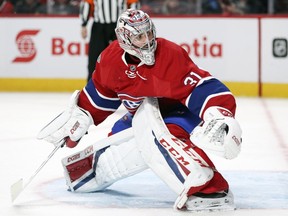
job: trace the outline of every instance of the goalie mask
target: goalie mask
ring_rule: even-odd
[[[155,58],[154,54],[157,46],[156,39],[156,31],[153,23],[149,16],[141,10],[137,10],[129,9],[120,15],[117,22],[117,26],[115,30],[120,47],[126,52],[140,59],[144,64],[149,65],[153,65],[155,62]]]

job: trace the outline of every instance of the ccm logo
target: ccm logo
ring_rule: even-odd
[[[191,147],[187,148],[188,147],[185,143],[174,137],[162,137],[159,141],[162,146],[168,151],[169,151],[172,156],[177,160],[179,164],[183,165],[185,167],[190,164],[189,161],[185,160],[184,156],[183,156],[176,150],[177,146],[180,148],[189,156],[202,167],[206,167],[197,157],[193,152]]]
[[[68,163],[77,159],[80,158],[80,153],[75,155],[74,155],[68,158],[67,161]]]
[[[74,134],[74,133],[80,125],[81,124],[77,121],[70,130],[70,133],[73,134]]]

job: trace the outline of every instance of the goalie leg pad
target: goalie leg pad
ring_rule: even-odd
[[[205,153],[196,146],[193,145],[189,139],[189,134],[178,126],[174,125],[168,125],[168,129],[164,123],[159,110],[157,100],[152,98],[147,98],[139,108],[132,122],[135,138],[139,149],[143,158],[150,168],[174,191],[179,195],[174,206],[177,209],[181,209],[186,204],[188,197],[195,193],[204,191],[209,193],[228,188],[228,184],[224,178],[217,172],[213,164]]]
[[[82,176],[87,172],[92,169],[92,167],[93,155],[91,155],[78,161],[74,163],[72,163],[66,166],[67,172],[69,173],[70,181],[73,182],[80,178]]]
[[[143,104],[139,108],[133,119],[132,123],[135,137],[139,149],[143,158],[149,167],[174,191],[178,194],[182,193],[184,189],[189,189],[193,187],[197,188],[202,186],[212,179],[213,175],[213,170],[202,157],[197,154],[190,146],[174,136],[169,132],[160,115],[159,108],[149,98],[144,100]],[[185,181],[190,174],[189,182]]]
[[[111,146],[98,158],[95,156],[93,165],[95,170],[95,179],[99,188],[96,190],[101,190],[105,188],[101,188],[101,185],[110,185],[119,180],[136,174],[148,168],[148,167],[142,158],[138,149],[135,144],[135,140],[134,138],[127,142],[123,143],[117,146]]]
[[[91,146],[71,156],[67,157],[62,160],[67,185],[71,191],[78,192],[94,192],[103,190],[115,182],[119,180],[138,173],[148,168],[141,156],[135,144],[135,139],[131,137],[131,139],[118,145],[113,145],[95,152],[91,151]]]
[[[66,180],[66,184],[68,187],[70,191],[78,191],[79,188],[81,188],[81,192],[90,192],[90,189],[93,185],[93,180],[95,175],[93,171],[93,160],[94,154],[93,145],[91,145],[83,150],[74,154],[69,156],[62,159],[62,163],[64,171],[64,176]]]

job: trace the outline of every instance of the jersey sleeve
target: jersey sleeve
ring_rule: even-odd
[[[205,112],[209,107],[213,106],[217,106],[225,108],[231,112],[235,117],[236,107],[236,102],[235,98],[228,88],[222,82],[217,79],[213,77],[209,77],[200,79],[197,85],[186,100],[186,105],[190,111],[198,116],[202,119]]]
[[[100,74],[100,71],[96,71],[97,73],[98,74],[94,73],[92,78],[82,90],[79,97],[78,104],[81,107],[90,112],[94,121],[94,124],[97,125],[101,123],[103,121],[110,115],[116,111],[121,104],[121,102],[116,93],[101,84],[103,82],[100,82],[101,78],[99,74]]]
[[[216,78],[208,71],[202,69],[197,66],[189,56],[187,52],[182,49],[182,59],[183,71],[189,71],[189,73],[184,72],[183,76],[183,81],[180,82],[185,84],[183,85],[179,85],[179,93],[185,96],[182,101],[189,109],[192,113],[202,119],[205,112],[208,108],[214,106],[218,106],[224,108],[228,110],[235,116],[236,108],[236,102],[235,98],[231,92],[225,84]]]

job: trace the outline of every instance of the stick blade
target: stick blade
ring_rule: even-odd
[[[21,179],[19,180],[13,184],[12,184],[10,188],[11,198],[12,202],[14,202],[14,201],[19,195],[22,192],[23,188],[23,179]]]

